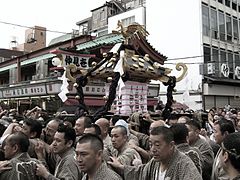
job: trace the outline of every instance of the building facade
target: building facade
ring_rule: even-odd
[[[151,32],[149,40],[157,49],[161,49],[161,52],[168,55],[168,60],[166,63],[172,70],[177,62],[183,62],[187,64],[188,68],[188,74],[183,81],[177,84],[174,98],[178,101],[186,103],[191,109],[209,109],[213,107],[223,107],[228,104],[234,107],[240,107],[240,83],[239,69],[240,64],[239,53],[240,4],[240,0],[212,0],[180,1],[174,0],[170,2],[163,2],[156,8],[156,3],[147,1],[146,6],[148,10],[146,23],[149,31]],[[153,23],[151,19],[156,13],[158,13],[158,19],[159,23]],[[161,86],[161,99],[165,100],[165,88]],[[179,72],[175,71],[176,75]]]
[[[116,28],[118,20],[125,20],[125,26],[136,22],[145,25],[145,12],[144,1],[111,1],[96,9],[92,10],[92,17],[86,19],[78,22],[79,26],[79,32],[75,32],[71,35],[66,35],[53,39],[47,47],[43,47],[39,49],[34,49],[36,46],[30,47],[32,43],[45,45],[41,38],[44,34],[45,30],[37,26],[33,29],[26,32],[26,42],[20,47],[27,47],[28,51],[16,57],[12,57],[7,61],[0,63],[0,77],[4,77],[9,80],[1,83],[0,90],[0,100],[22,110],[27,109],[33,105],[38,105],[55,113],[58,107],[65,105],[77,105],[77,100],[75,100],[76,91],[71,82],[69,85],[69,91],[68,95],[69,99],[63,104],[58,96],[62,84],[61,77],[63,74],[63,67],[54,67],[52,63],[52,58],[61,56],[65,65],[73,63],[81,67],[84,63],[84,68],[89,68],[93,60],[97,62],[102,58],[102,54],[109,51],[115,44],[123,41],[123,37],[118,35],[106,35]],[[104,101],[103,97],[106,91],[104,82],[94,81],[84,88],[86,105],[92,107],[92,110],[103,105]],[[157,98],[159,90],[159,85],[149,85],[148,98],[148,104],[153,110],[157,103]],[[84,54],[94,55],[94,58],[87,58],[80,55],[81,53]],[[96,36],[90,36],[94,32]],[[120,16],[117,18],[112,18],[115,16]],[[36,37],[40,37],[40,40],[36,39]],[[111,21],[111,26],[108,25]]]

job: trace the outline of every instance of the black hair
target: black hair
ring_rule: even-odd
[[[62,133],[64,133],[64,138],[66,142],[70,141],[71,140],[73,141],[72,146],[73,148],[76,138],[76,134],[74,129],[65,125],[61,124],[58,129],[57,132]]]
[[[72,124],[72,127],[76,126],[75,125],[75,123],[77,119],[74,115],[73,117],[69,116],[71,117],[65,117],[63,121],[64,122],[68,122]]]
[[[172,131],[170,130],[171,129],[163,126],[159,126],[161,127],[157,127],[153,128],[150,132],[150,135],[163,135],[164,139],[165,142],[170,143],[172,141],[174,141],[174,135]]]
[[[240,132],[236,132],[229,134],[224,138],[223,143],[224,147],[222,152],[227,151],[229,155],[229,159],[233,167],[239,171],[240,171],[240,140]]]
[[[81,119],[85,120],[84,121],[84,128],[85,128],[91,125],[92,123],[92,119],[90,117],[86,116],[82,116],[76,120]]]
[[[118,115],[113,115],[111,119],[112,121],[113,127],[116,123],[120,118],[120,116]]]
[[[87,128],[94,128],[95,132],[95,135],[100,136],[101,136],[101,131],[100,127],[96,124],[93,123],[88,126],[84,128],[86,129]]]
[[[98,136],[93,134],[85,134],[81,137],[80,138],[77,143],[81,144],[90,142],[92,149],[94,149],[95,153],[96,152],[100,150],[103,150],[104,147],[102,139]]]
[[[178,115],[175,113],[174,113],[170,114],[170,116],[168,118],[168,120],[177,120],[178,119]]]
[[[42,131],[42,126],[41,122],[40,122],[37,120],[36,120],[29,118],[25,118],[24,121],[25,124],[30,127],[30,132],[33,133],[31,132],[35,132],[37,133],[35,138],[40,138]]]
[[[180,123],[178,124],[173,124],[170,128],[172,131],[174,135],[174,140],[176,144],[186,143],[187,141],[187,139],[186,139],[188,135],[188,130],[185,124]]]
[[[233,122],[229,120],[224,119],[226,118],[222,118],[219,120],[214,122],[215,125],[218,124],[220,128],[221,133],[224,134],[226,132],[231,133],[235,132],[235,130]]]
[[[199,121],[195,120],[190,120],[185,123],[190,126],[195,130],[198,130],[196,129],[201,130],[201,126]]]

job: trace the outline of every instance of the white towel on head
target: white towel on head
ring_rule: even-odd
[[[129,136],[130,132],[129,131],[127,122],[122,119],[120,119],[115,123],[115,127],[116,126],[120,125],[125,127],[127,131],[127,136]]]

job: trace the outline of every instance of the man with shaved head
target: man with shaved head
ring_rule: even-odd
[[[141,158],[138,152],[134,149],[129,146],[128,142],[128,138],[127,131],[126,127],[120,125],[116,125],[111,131],[111,134],[112,146],[118,151],[114,152],[113,152],[112,156],[115,156],[122,164],[129,165],[136,165],[133,163],[138,162],[133,160],[138,159],[140,164],[142,163]]]
[[[131,147],[135,149],[141,156],[143,160],[143,162],[149,162],[147,161],[151,158],[150,156],[149,149],[150,151],[149,142],[149,136],[145,134],[135,131],[131,129],[130,132],[136,136],[137,136],[137,137],[139,141],[139,146],[135,146],[131,144]],[[153,128],[163,126],[167,126],[163,120],[155,120],[154,122],[154,119],[150,125],[149,130],[149,135],[150,133],[150,132]]]
[[[99,119],[94,123],[96,124],[100,127],[101,131],[101,137],[103,141],[104,145],[104,149],[105,148],[110,145],[111,145],[111,139],[109,135],[109,130],[110,124],[109,120],[108,120],[105,118],[101,118]]]
[[[131,129],[130,132],[134,134],[136,137],[137,135],[137,137],[139,141],[139,147],[143,148],[143,149],[147,150],[151,149],[149,147],[149,136],[145,134],[135,131]],[[155,120],[157,121],[153,121],[150,125],[149,130],[149,135],[150,133],[150,132],[153,128],[163,126],[167,126],[163,120]]]
[[[103,160],[103,145],[102,138],[101,140],[98,136],[91,134],[84,134],[79,140],[76,147],[76,157],[80,170],[85,173],[84,178],[83,176],[82,180],[92,179],[97,180],[103,180],[101,179],[108,180],[122,180],[122,178],[115,172],[109,168],[108,168],[107,164]]]

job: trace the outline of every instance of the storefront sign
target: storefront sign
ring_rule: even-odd
[[[236,79],[240,79],[240,66],[236,66],[235,71],[235,76],[238,78]]]
[[[85,68],[89,68],[88,64],[89,58],[90,57],[84,57],[73,55],[68,55],[62,54],[63,60],[63,65],[64,67],[71,64],[72,63],[76,65],[78,67]]]
[[[229,66],[226,64],[222,64],[221,67],[221,73],[222,73],[224,77],[228,77],[230,72]]]
[[[104,96],[105,94],[106,89],[105,88],[104,86],[98,86],[91,85],[83,87],[84,96],[85,95],[95,95]],[[71,86],[69,86],[69,94],[76,94],[77,92],[75,87]]]
[[[59,94],[62,83],[58,81],[59,82],[47,82],[39,84],[31,84],[20,86],[14,87],[4,88],[0,90],[0,99],[8,98],[29,97],[39,96],[54,95]],[[105,95],[109,90],[109,86],[93,85],[88,85],[84,87],[83,86],[84,95],[97,96],[105,96]],[[141,87],[137,85],[136,87],[138,90],[140,95],[141,95],[140,90],[143,90],[145,95],[147,94],[148,97],[157,97],[158,95],[159,90],[159,86],[154,86],[150,85],[149,87]],[[69,94],[76,95],[76,88],[72,86],[74,84],[70,84],[68,88],[69,90]]]
[[[63,50],[56,49],[50,52],[53,54],[56,54],[56,56],[52,58],[52,63],[54,66],[61,67],[65,67],[71,64],[75,64],[76,66],[81,68],[88,69],[89,67],[89,60],[90,58],[94,58],[96,56],[93,54],[80,54],[72,52],[65,51]]]
[[[29,97],[31,96],[46,95],[46,92],[45,85],[38,85],[40,86],[24,87],[17,87],[6,89],[2,91],[3,95],[3,98],[7,98],[20,97],[29,96]]]

